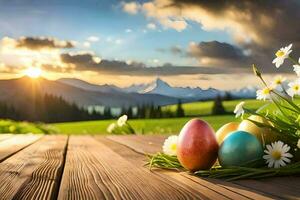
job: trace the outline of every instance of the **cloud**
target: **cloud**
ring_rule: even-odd
[[[213,67],[175,66],[168,64],[156,67],[147,67],[145,63],[130,61],[130,62],[111,60],[101,59],[97,57],[92,53],[88,52],[84,52],[80,53],[69,53],[61,54],[61,59],[64,64],[69,65],[71,70],[80,71],[92,71],[97,72],[104,75],[123,75],[146,76],[154,76],[164,75],[166,76],[179,75],[204,74],[208,74],[227,73],[231,73],[231,71],[226,71],[223,69],[218,69]]]
[[[191,21],[199,23],[204,30],[224,30],[232,34],[235,40],[237,41],[246,43],[250,41],[263,45],[267,45],[274,41],[277,43],[282,40],[291,41],[291,39],[295,39],[295,29],[299,30],[296,19],[300,19],[299,6],[299,1],[295,0],[292,0],[288,2],[280,0],[250,1],[230,0],[225,0],[221,2],[216,0],[208,1],[186,0],[154,0],[143,4],[142,5],[143,11],[146,16],[156,19],[163,25],[172,28],[168,25],[168,21],[174,22],[178,21],[182,21],[186,22]],[[184,30],[187,26],[182,23],[180,30]],[[289,29],[284,28],[289,26]]]
[[[64,41],[53,38],[47,38],[41,37],[37,38],[31,37],[23,37],[16,39],[7,37],[3,37],[0,42],[0,61],[6,68],[10,68],[16,70],[11,72],[17,73],[19,71],[32,66],[39,67],[50,65],[53,66],[59,66],[63,69],[65,67],[60,58],[60,52],[64,49],[74,47],[73,42]],[[2,67],[0,72],[5,72],[4,67]]]
[[[98,42],[100,40],[99,37],[95,36],[91,36],[86,39],[90,42]]]
[[[91,45],[91,43],[86,41],[81,44],[86,48],[89,48]]]
[[[45,37],[20,37],[19,39],[15,39],[7,37],[4,37],[1,42],[3,46],[9,46],[17,48],[24,48],[32,50],[52,49],[58,49],[67,48],[67,49],[75,47],[73,42],[71,41],[59,40],[55,38]]]
[[[249,64],[248,59],[248,58],[243,52],[243,50],[237,47],[227,43],[224,43],[216,41],[211,41],[209,42],[204,42],[196,43],[192,42],[190,43],[188,48],[187,53],[188,56],[196,58],[199,62],[199,63],[207,66],[240,67],[242,62],[244,66]],[[175,51],[173,52],[177,53],[176,49],[174,49]]]
[[[185,49],[184,49],[178,45],[174,45],[176,46],[172,46],[169,48],[161,48],[155,49],[158,51],[162,53],[171,53],[177,55],[186,56],[187,53]]]
[[[132,29],[129,29],[129,28],[124,31],[127,33],[131,33],[132,31]]]
[[[152,23],[148,23],[147,26],[147,28],[151,30],[155,30],[157,28],[156,25],[157,24]]]
[[[191,0],[152,0],[141,5],[140,13],[151,19],[156,21],[166,28],[171,28],[180,31],[185,30],[190,22],[199,24],[204,31],[223,31],[232,37],[233,43],[252,59],[252,61],[264,67],[266,71],[270,71],[273,67],[271,61],[274,56],[274,52],[281,47],[290,43],[294,43],[294,52],[300,51],[300,39],[299,35],[300,29],[299,23],[300,17],[300,0],[294,0],[287,1],[279,0],[252,1],[246,0],[226,0],[222,1],[214,0],[207,1]]]
[[[127,2],[129,3],[122,2],[122,7],[123,11],[133,15],[138,13],[141,8],[141,5],[139,3],[135,2]]]

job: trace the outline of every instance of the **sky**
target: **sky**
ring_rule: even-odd
[[[280,73],[292,78],[292,64],[288,62],[278,70],[272,63],[276,51],[281,47],[293,43],[293,55],[298,60],[300,49],[299,23],[300,17],[300,4],[298,0],[267,0],[263,1],[241,0],[202,1],[190,0],[154,0],[132,1],[102,0],[50,0],[46,1],[30,0],[0,0],[0,78],[5,79],[23,76],[25,71],[29,68],[41,68],[43,77],[54,80],[62,77],[77,78],[98,84],[113,84],[123,87],[133,84],[144,83],[159,77],[175,86],[186,86],[208,88],[230,89],[258,84],[258,80],[251,74],[251,64],[256,63],[264,73],[267,79],[271,80],[275,73]]]

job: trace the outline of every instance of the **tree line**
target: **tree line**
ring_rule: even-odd
[[[21,121],[25,120],[27,121],[52,123],[57,122],[61,122],[84,121],[92,120],[111,119],[119,116],[117,116],[113,115],[111,107],[105,107],[103,111],[101,112],[95,109],[88,109],[80,107],[74,103],[70,103],[65,100],[61,97],[57,97],[49,94],[43,95],[37,95],[32,101],[26,102],[26,105],[21,106],[17,107],[4,102],[0,102],[0,118],[13,119],[11,120]],[[185,117],[185,112],[182,103],[179,99],[175,110],[166,109],[162,109],[162,107],[151,104],[144,105],[140,105],[134,108],[132,107],[125,107],[121,108],[119,115],[127,114],[129,118],[134,119],[168,118],[177,117]],[[214,105],[212,109],[212,114],[216,115],[219,114],[225,114],[227,113],[222,103],[222,97],[217,97],[214,102]]]

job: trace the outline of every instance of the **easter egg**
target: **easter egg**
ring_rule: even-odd
[[[224,125],[216,132],[216,136],[218,144],[220,145],[222,143],[226,136],[227,136],[238,129],[239,123],[235,122],[231,122],[229,123],[228,123]]]
[[[219,150],[218,154],[218,158],[220,165],[224,167],[229,166],[241,166],[252,161],[258,160],[262,158],[263,154],[263,148],[259,140],[253,135],[247,132],[243,131],[236,131],[228,136],[223,142],[220,147]]]
[[[250,133],[256,136],[262,144],[268,144],[277,140],[276,135],[270,128],[264,127],[260,127],[248,120],[243,120],[240,124],[238,128],[238,130],[245,131]],[[251,115],[248,119],[267,125],[272,126],[272,123],[265,119],[265,118],[255,115]]]
[[[188,122],[185,125],[182,129],[179,135],[178,142],[177,151],[177,155],[178,159],[183,167],[191,171],[195,171],[201,169],[209,169],[215,162],[217,158],[218,154],[218,149],[219,147],[215,135],[214,131],[207,122],[199,119],[193,119]]]

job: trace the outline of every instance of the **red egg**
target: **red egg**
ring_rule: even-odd
[[[198,119],[192,119],[183,127],[179,135],[177,151],[177,156],[182,166],[190,171],[194,171],[202,169],[210,169],[215,162],[217,158],[218,154],[218,149],[219,147],[215,135],[214,131],[208,123],[202,120]]]

